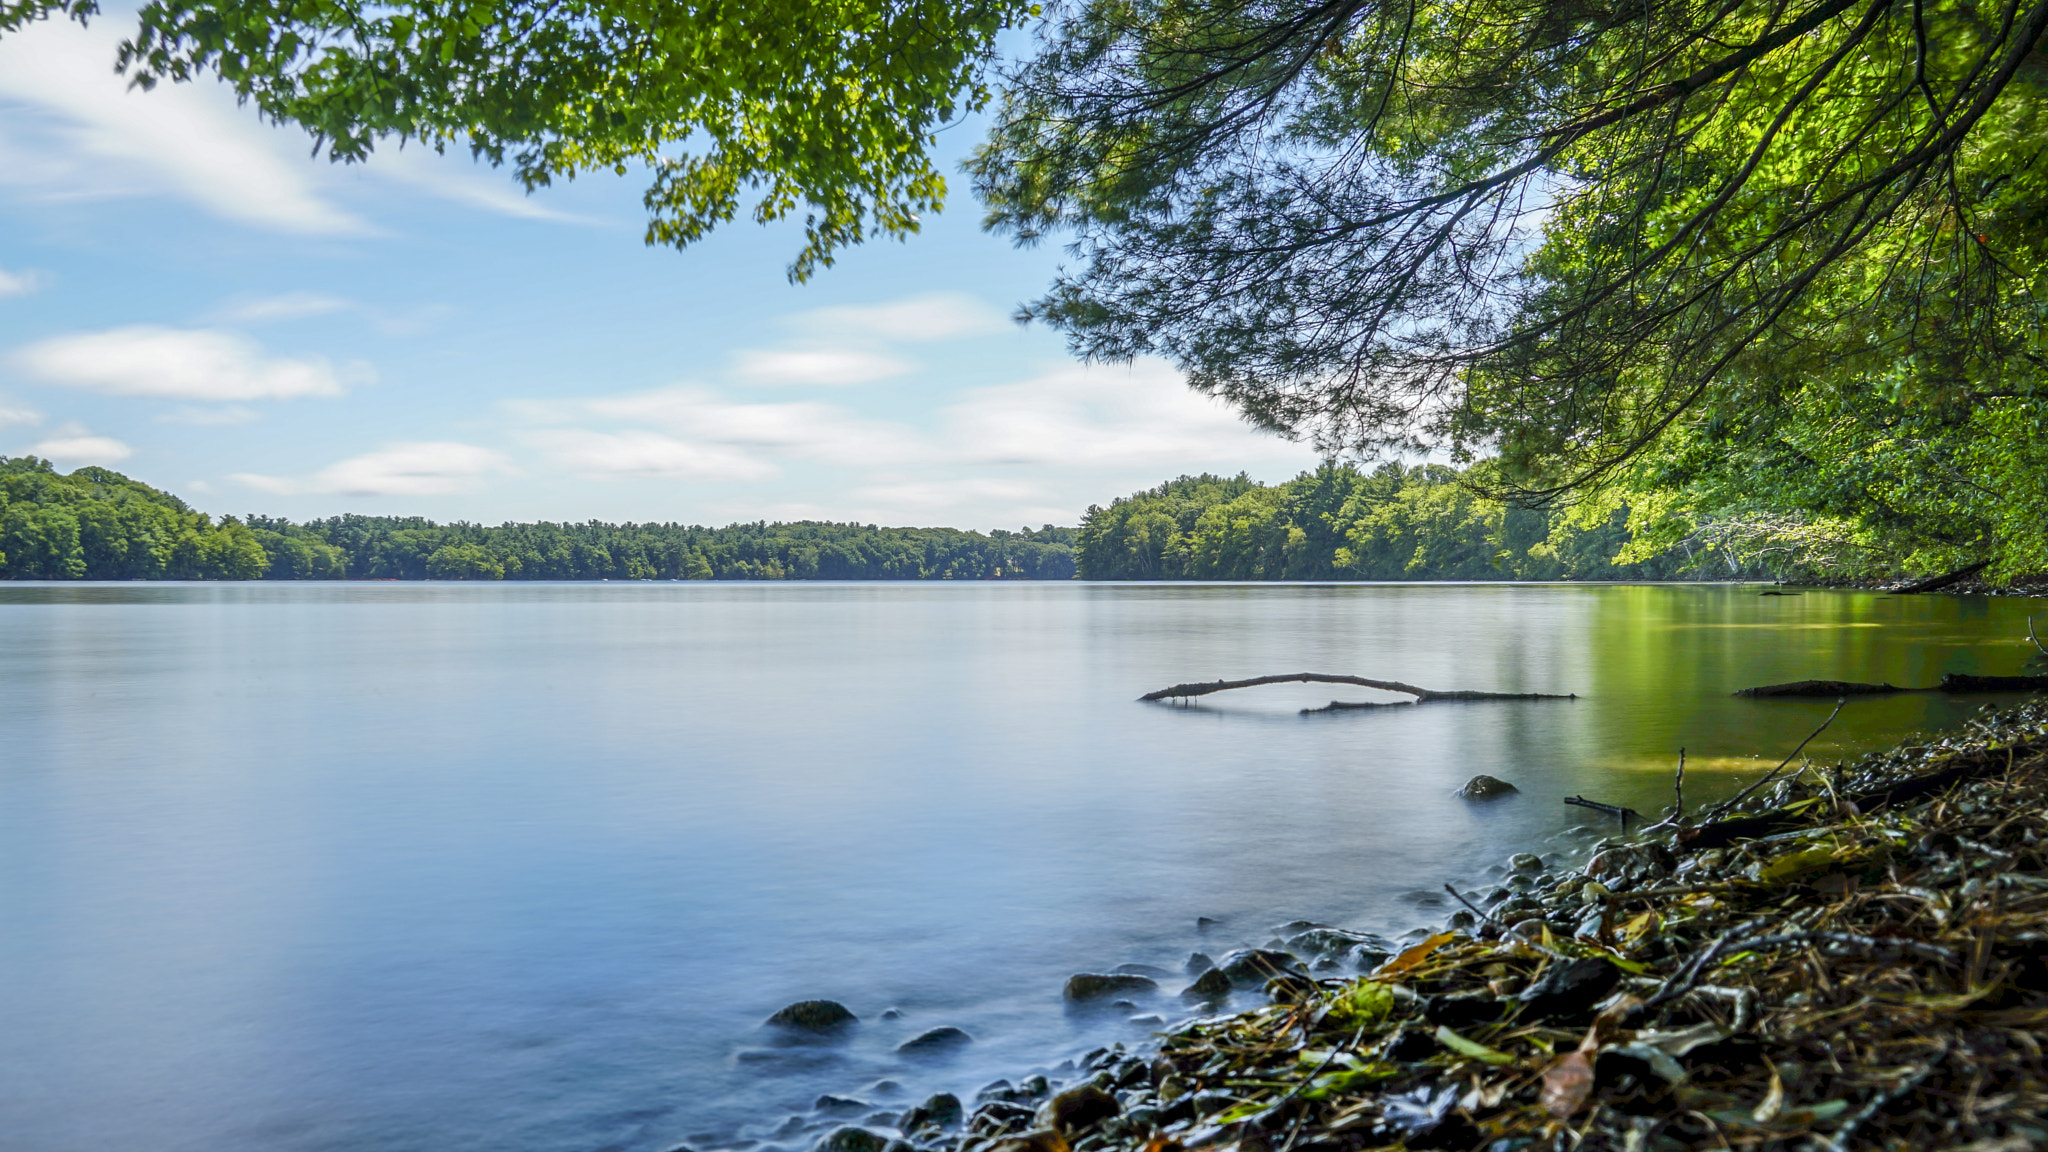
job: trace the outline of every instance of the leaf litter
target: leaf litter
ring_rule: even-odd
[[[1681,820],[1602,845],[1582,873],[1477,911],[1353,979],[1276,978],[1267,1007],[1191,1022],[1163,1035],[1156,1056],[1115,1066],[1123,1112],[1089,1131],[1062,1134],[1076,1151],[1350,1152],[1380,1148],[1550,1152],[1892,1148],[1926,1152],[2015,1152],[2048,1144],[2048,1067],[2038,1035],[2048,1020],[2048,702],[2036,701],[1978,718],[1964,733],[1790,778],[1712,823],[1687,828]],[[1016,1135],[973,1128],[957,1152],[1015,1152]]]

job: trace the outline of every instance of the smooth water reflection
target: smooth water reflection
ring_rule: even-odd
[[[1724,793],[1805,736],[1831,704],[1732,700],[1737,686],[1811,677],[1931,684],[1943,671],[2018,672],[2030,601],[1828,593],[1759,598],[1754,587],[1081,585],[0,585],[0,1146],[32,1152],[104,1149],[649,1150],[770,1127],[827,1089],[903,1106],[866,1086],[888,1076],[912,1092],[971,1087],[1146,1028],[1059,1010],[1066,974],[1264,941],[1268,925],[1299,916],[1394,932],[1443,914],[1426,895],[1583,821],[1557,799],[1578,792],[1651,811],[1666,802],[1675,750],[1687,747],[1696,796]],[[1192,708],[1134,704],[1138,694],[1179,680],[1334,670],[1448,688],[1580,693],[1577,702],[1446,704],[1302,717],[1299,707],[1373,694],[1305,685],[1217,695]],[[1816,752],[1856,751],[1917,727],[1953,725],[1982,701],[1919,695],[1853,702]],[[853,1043],[809,1059],[769,1047],[756,1025],[783,1002],[840,998],[866,1019]],[[892,1046],[941,1023],[965,1027],[978,1042],[953,1064],[905,1064]],[[1476,807],[1448,794],[1479,770],[1515,781],[1522,795]]]

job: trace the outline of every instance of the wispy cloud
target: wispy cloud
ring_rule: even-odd
[[[35,273],[28,271],[12,273],[0,268],[0,297],[30,294],[39,287],[39,279]]]
[[[12,404],[0,399],[0,427],[18,424],[33,426],[39,424],[43,418],[41,413],[27,407]]]
[[[532,432],[523,439],[549,456],[550,461],[583,479],[667,478],[705,480],[763,480],[779,474],[780,468],[738,447],[683,439],[647,430],[601,432],[584,429],[558,429]]]
[[[552,465],[584,479],[746,481],[746,488],[714,496],[707,511],[748,519],[763,515],[861,520],[881,523],[1026,524],[1074,521],[1084,507],[1184,471],[1253,469],[1284,474],[1314,464],[1312,452],[1253,430],[1224,405],[1187,389],[1178,372],[1162,362],[1142,362],[1134,367],[1064,366],[1011,383],[967,390],[923,424],[876,419],[844,406],[819,402],[751,403],[696,385],[572,400],[514,402],[505,410],[523,429],[513,434]],[[777,491],[781,479],[833,495],[827,500]]]
[[[226,405],[218,407],[182,407],[157,415],[154,420],[159,423],[194,426],[230,426],[250,423],[261,419],[261,414],[254,410],[240,405]]]
[[[802,330],[836,335],[910,342],[936,341],[1001,331],[1007,326],[1004,316],[985,302],[966,293],[935,293],[873,304],[832,306],[802,313],[792,318],[792,325]]]
[[[268,355],[256,342],[236,333],[215,329],[184,330],[144,325],[51,338],[18,350],[13,359],[24,372],[48,383],[120,395],[180,400],[226,402],[341,395],[346,389],[342,375],[323,357],[288,358]],[[365,366],[353,366],[351,375],[367,373]]]
[[[133,448],[117,439],[93,434],[80,424],[67,424],[54,430],[51,437],[30,446],[29,453],[68,466],[117,463],[133,455]]]
[[[288,159],[278,150],[283,136],[234,104],[231,95],[213,85],[170,84],[148,93],[132,91],[112,67],[120,34],[110,20],[85,30],[67,21],[45,21],[0,39],[0,96],[39,106],[59,118],[56,130],[26,149],[15,141],[5,151],[35,156],[35,165],[9,166],[9,182],[43,184],[59,195],[105,195],[145,189],[175,193],[224,218],[275,231],[319,235],[362,234],[371,230],[365,222],[323,197],[314,187],[308,163]]]
[[[459,494],[478,490],[490,475],[514,471],[511,462],[499,452],[459,442],[407,442],[388,445],[384,449],[339,461],[308,477],[296,478],[238,472],[229,478],[251,488],[278,495],[323,494],[350,496],[422,496]]]
[[[510,174],[452,154],[437,153],[426,147],[390,147],[379,151],[366,166],[367,172],[446,200],[513,218],[588,225],[604,222],[549,208],[519,187]]]
[[[864,384],[901,375],[915,366],[881,351],[858,348],[802,349],[742,352],[736,358],[734,373],[745,381],[764,384],[841,386]]]
[[[246,300],[223,308],[215,314],[220,320],[231,323],[256,324],[306,319],[355,309],[359,306],[347,298],[315,292],[297,291],[268,297]]]

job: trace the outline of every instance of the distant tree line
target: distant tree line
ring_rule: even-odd
[[[1680,540],[1646,558],[1623,559],[1631,541],[1625,509],[1535,511],[1485,499],[1460,482],[1463,473],[1447,466],[1386,463],[1367,473],[1346,465],[1328,465],[1272,487],[1246,477],[1186,476],[1088,510],[1077,535],[1078,574],[1088,579],[1333,580],[1641,580],[1762,575],[1764,567],[1708,544]]]
[[[1765,574],[1764,564],[1737,557],[1706,533],[1635,557],[1625,510],[1546,511],[1512,507],[1478,496],[1449,466],[1385,464],[1369,472],[1330,464],[1278,485],[1212,475],[1186,476],[1088,510],[1080,526],[981,532],[818,522],[736,524],[720,528],[674,524],[439,523],[424,518],[342,515],[300,523],[261,515],[208,517],[177,497],[101,467],[60,474],[44,459],[0,457],[0,579],[910,580],[943,579],[1472,580],[1723,578]]]
[[[62,476],[44,459],[0,457],[0,579],[665,579],[1069,579],[1074,576],[1073,529],[1054,527],[983,533],[941,528],[896,528],[816,522],[738,524],[722,528],[668,524],[441,524],[423,518],[344,515],[302,523],[264,516],[209,518],[176,497],[106,469],[88,466]]]

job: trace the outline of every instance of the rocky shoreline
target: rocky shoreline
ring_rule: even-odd
[[[896,1114],[830,1095],[789,1135],[817,1131],[816,1152],[1343,1152],[1371,1148],[1672,1152],[1680,1149],[1914,1147],[2011,1152],[2048,1145],[2048,1063],[2034,1032],[2048,1021],[2048,700],[1983,714],[1961,731],[1828,768],[1809,766],[1738,808],[1602,841],[1579,869],[1519,853],[1494,889],[1468,894],[1440,930],[1400,942],[1304,921],[1282,926],[1268,947],[1191,958],[1182,1007],[1199,1013],[1248,988],[1265,992],[1267,1006],[1179,1023],[1141,1051],[1109,1046],[1041,1074],[990,1084],[969,1100],[942,1093]],[[1135,1010],[1170,974],[1126,969],[1076,975],[1065,989],[1070,1010]]]

